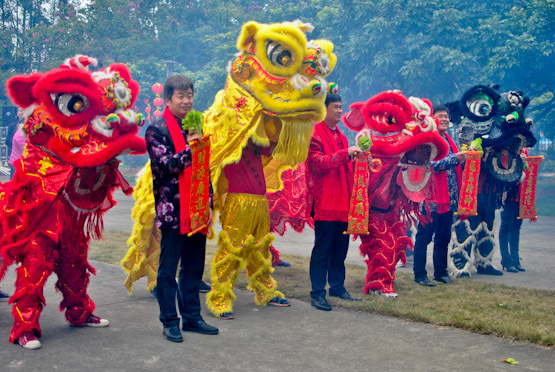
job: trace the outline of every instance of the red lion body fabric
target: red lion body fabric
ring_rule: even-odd
[[[130,110],[140,89],[124,65],[116,64],[94,73],[89,72],[87,65],[97,63],[93,58],[79,56],[66,61],[66,65],[46,73],[16,76],[7,81],[7,89],[13,101],[26,110],[28,116],[24,125],[28,138],[21,157],[15,164],[16,171],[13,180],[0,186],[0,255],[6,260],[0,269],[0,278],[4,276],[7,267],[14,262],[21,264],[16,273],[15,292],[8,302],[13,305],[14,324],[9,340],[14,343],[22,333],[33,332],[37,337],[41,336],[39,317],[45,302],[43,289],[49,275],[54,271],[58,277],[56,288],[64,295],[60,307],[71,325],[82,325],[95,309],[95,305],[86,292],[90,274],[95,272],[86,259],[90,236],[99,237],[102,230],[102,215],[115,204],[111,193],[120,186],[126,194],[132,191],[119,172],[115,156],[121,153],[145,153],[145,141],[137,136],[138,127],[145,119]]]

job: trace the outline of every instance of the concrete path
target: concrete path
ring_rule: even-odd
[[[11,307],[0,301],[0,371],[234,371],[318,371],[525,371],[552,371],[555,364],[555,350],[508,342],[501,339],[469,333],[455,329],[405,321],[372,314],[343,310],[337,307],[331,312],[317,311],[305,302],[293,300],[290,308],[256,307],[251,293],[239,290],[235,311],[236,319],[228,321],[218,320],[209,315],[203,306],[203,314],[208,323],[220,327],[220,335],[212,336],[184,333],[185,343],[177,344],[165,341],[159,321],[157,301],[143,291],[146,283],[138,282],[133,296],[128,296],[123,286],[124,274],[119,267],[93,262],[98,271],[97,276],[92,278],[89,292],[97,305],[96,313],[111,320],[109,328],[70,328],[57,308],[62,296],[54,291],[55,276],[51,277],[46,286],[45,295],[48,303],[41,318],[43,348],[39,350],[29,351],[7,341],[12,322]],[[13,292],[14,273],[11,269],[3,283],[3,289]],[[512,366],[500,361],[511,356],[520,362],[520,366]]]

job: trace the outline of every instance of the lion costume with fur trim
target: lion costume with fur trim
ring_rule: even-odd
[[[285,170],[292,168],[306,159],[312,132],[312,123],[322,120],[325,115],[325,96],[328,90],[327,83],[324,79],[334,68],[336,61],[331,42],[324,40],[306,42],[305,32],[311,30],[313,26],[297,21],[266,25],[250,22],[244,25],[237,43],[240,53],[231,66],[224,90],[218,93],[212,106],[207,112],[204,128],[206,133],[211,135],[211,149],[210,168],[214,193],[214,207],[221,212],[222,231],[219,236],[219,249],[214,258],[211,269],[212,289],[208,294],[206,302],[210,311],[216,315],[230,313],[235,299],[233,288],[239,270],[246,269],[249,282],[248,288],[256,292],[255,301],[256,305],[265,305],[272,300],[284,297],[277,289],[277,284],[271,275],[272,269],[269,247],[274,238],[270,232],[268,202],[266,198],[266,190],[277,190],[281,188],[280,174]],[[262,194],[243,188],[240,172],[250,167],[255,177],[265,177],[258,183],[266,188]],[[260,176],[256,170],[260,161],[265,170]]]
[[[406,262],[406,247],[412,247],[412,242],[406,233],[412,214],[422,219],[419,210],[419,205],[428,195],[432,181],[430,161],[444,158],[448,151],[447,144],[439,134],[432,113],[431,103],[415,97],[406,98],[400,91],[386,91],[378,94],[364,102],[355,103],[350,106],[350,110],[344,117],[344,123],[351,129],[358,131],[372,140],[371,155],[373,160],[368,183],[368,201],[370,208],[368,215],[368,227],[369,235],[360,235],[362,242],[360,248],[361,254],[365,257],[368,269],[364,292],[382,295],[386,297],[397,297],[394,287],[396,265],[398,261]]]
[[[466,91],[460,100],[447,104],[454,122],[458,128],[459,143],[468,145],[477,138],[481,139],[484,153],[481,162],[480,172],[477,181],[477,206],[475,215],[459,216],[454,224],[448,263],[451,277],[468,277],[475,269],[479,274],[494,275],[502,275],[502,271],[496,269],[491,262],[495,249],[495,210],[501,208],[504,196],[518,200],[513,193],[518,192],[518,183],[523,180],[525,164],[518,153],[524,148],[534,146],[537,141],[531,130],[532,120],[525,116],[525,110],[530,100],[521,91],[497,92],[497,87],[478,85]]]
[[[25,109],[27,116],[24,127],[28,137],[22,156],[15,164],[16,171],[13,180],[0,186],[0,252],[6,261],[0,270],[0,278],[4,275],[8,266],[15,262],[19,263],[14,293],[9,302],[13,304],[14,323],[9,340],[15,343],[23,333],[33,333],[37,337],[41,336],[39,317],[45,303],[43,288],[48,277],[54,271],[58,277],[56,288],[64,295],[59,309],[64,310],[67,321],[75,326],[85,324],[96,306],[86,293],[90,272],[95,272],[87,260],[89,238],[101,236],[103,214],[115,204],[111,193],[120,186],[127,195],[132,190],[119,171],[116,156],[122,153],[146,153],[145,141],[137,136],[138,126],[144,123],[144,117],[130,110],[139,92],[139,84],[132,79],[126,65],[113,64],[104,69],[91,73],[87,66],[98,64],[94,58],[78,56],[67,60],[60,68],[48,72],[15,76],[7,81],[8,94],[16,104]]]

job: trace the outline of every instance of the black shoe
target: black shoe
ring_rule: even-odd
[[[9,294],[4,292],[0,290],[0,298],[9,298],[10,296]]]
[[[434,280],[445,284],[449,284],[453,282],[452,281],[448,275],[440,277],[434,277]]]
[[[361,301],[361,298],[354,298],[347,292],[345,292],[341,294],[336,296],[337,295],[332,295],[330,294],[331,297],[334,297],[339,298],[343,300],[350,301]]]
[[[207,283],[202,280],[201,279],[199,286],[199,293],[208,293],[211,289],[211,288]]]
[[[325,297],[321,297],[314,299],[313,297],[311,300],[311,305],[316,308],[320,310],[326,311],[330,311],[333,309],[332,308],[326,300]]]
[[[164,326],[163,329],[163,334],[169,341],[176,342],[183,342],[183,338],[178,326],[174,325],[175,326],[170,326],[168,327]]]
[[[503,274],[503,272],[494,268],[492,265],[488,265],[487,267],[480,267],[482,266],[477,267],[477,272],[478,274],[487,275],[502,276]]]
[[[515,269],[519,271],[523,272],[527,271],[519,264],[521,263],[518,263],[514,265]]]
[[[217,335],[219,332],[218,328],[209,325],[202,319],[199,320],[195,322],[193,322],[187,321],[183,323],[182,331],[201,333],[202,334],[213,335]]]
[[[510,265],[505,266],[502,262],[502,268],[508,272],[515,273],[519,272],[518,271],[514,266]]]
[[[426,275],[425,277],[419,278],[415,278],[415,282],[423,286],[436,287],[436,284],[432,283],[428,278]]]

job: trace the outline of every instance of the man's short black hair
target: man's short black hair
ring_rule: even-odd
[[[194,85],[192,81],[188,77],[184,75],[173,75],[167,79],[164,85],[164,100],[171,100],[172,97],[175,90],[186,90],[190,88],[194,94]]]
[[[450,114],[449,111],[448,107],[444,105],[436,105],[438,106],[434,107],[434,113],[436,113],[440,111],[444,111],[448,113],[449,114]]]
[[[341,96],[338,94],[327,94],[325,101],[325,105],[327,108],[329,104],[335,102],[342,102]]]

